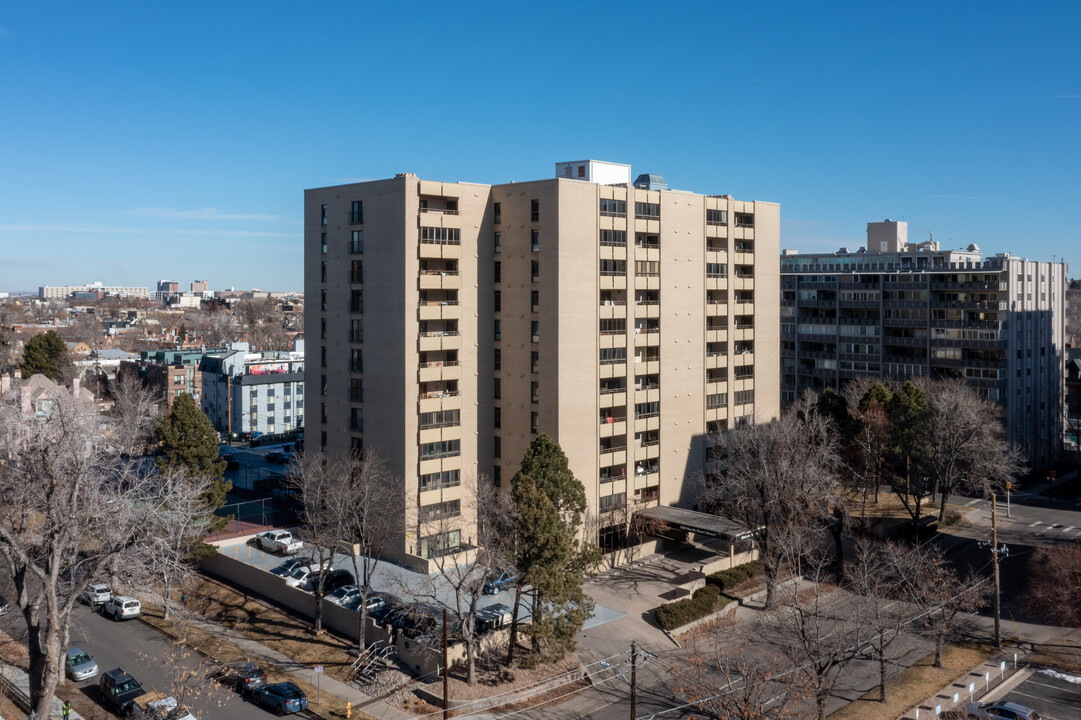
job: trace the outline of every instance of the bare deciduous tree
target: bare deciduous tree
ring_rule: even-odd
[[[860,613],[866,622],[868,631],[866,645],[879,667],[879,702],[887,702],[887,671],[889,663],[895,659],[891,651],[892,644],[903,635],[912,608],[899,598],[903,583],[901,575],[906,563],[906,555],[914,550],[889,543],[863,541],[858,544],[854,561],[846,567],[848,588],[858,595],[857,601],[861,606]]]
[[[703,502],[714,512],[738,523],[753,537],[763,562],[767,589],[767,608],[776,608],[776,586],[785,556],[776,539],[793,531],[828,518],[830,498],[836,482],[837,442],[828,419],[810,409],[814,402],[804,399],[770,423],[740,427],[712,434],[709,439],[713,460],[706,470]]]
[[[1018,452],[1010,447],[1001,419],[1002,409],[991,401],[977,395],[975,391],[958,378],[923,384],[930,410],[931,427],[926,463],[940,494],[939,521],[944,520],[947,502],[950,496],[963,488],[978,492],[987,497],[1003,488],[1021,469],[1022,463]]]
[[[1037,611],[1046,614],[1047,618],[1058,624],[1071,627],[1081,627],[1081,546],[1039,547],[1033,555],[1031,563],[1032,570],[1027,597]]]
[[[136,457],[147,453],[153,441],[154,429],[160,421],[164,400],[160,393],[143,384],[135,372],[125,372],[119,374],[111,389],[113,405],[109,413],[109,431],[116,451],[123,457]]]
[[[986,587],[986,579],[977,579],[971,576],[961,576],[937,546],[926,544],[921,547],[921,552],[908,553],[901,571],[903,586],[910,600],[918,606],[919,612],[916,617],[925,632],[935,643],[934,667],[942,667],[942,649],[946,641],[971,623],[971,614],[979,604]]]
[[[31,704],[39,717],[46,717],[57,685],[63,675],[63,652],[67,645],[72,611],[78,595],[93,578],[120,571],[130,583],[151,582],[159,564],[154,556],[158,535],[178,522],[182,509],[199,497],[200,485],[183,481],[179,475],[160,475],[151,464],[121,459],[103,432],[94,405],[59,396],[48,414],[24,416],[17,403],[0,406],[0,502],[6,509],[0,516],[0,560],[15,589],[14,605],[20,610],[27,629]]]

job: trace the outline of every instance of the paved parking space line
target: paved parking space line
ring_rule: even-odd
[[[969,501],[964,504],[966,507],[970,507],[975,504],[981,501],[979,500],[981,499],[974,499]]]
[[[1035,527],[1041,524],[1041,521],[1038,520],[1033,523],[1028,526],[1030,527]]]
[[[1074,526],[1070,526],[1063,529],[1063,531],[1064,533],[1072,530],[1076,528]]]
[[[1053,689],[1060,692],[1064,692],[1068,694],[1072,694],[1081,695],[1081,690],[1076,690],[1068,687],[1064,687],[1057,685],[1042,683],[1030,678],[1028,683],[1042,687]]]

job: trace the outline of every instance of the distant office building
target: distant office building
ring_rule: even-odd
[[[1060,451],[1063,425],[1066,264],[1027,260],[1006,254],[983,258],[974,244],[965,251],[942,250],[934,240],[908,243],[906,222],[887,221],[867,224],[867,249],[803,255],[786,249],[781,259],[782,306],[781,310],[782,402],[791,404],[805,388],[836,389],[847,379],[863,375],[886,378],[962,376],[983,395],[1005,406],[1010,440],[1026,454],[1035,469],[1045,468]]]
[[[198,365],[202,375],[202,409],[217,430],[233,434],[278,434],[301,430],[304,426],[304,359],[303,340],[298,340],[294,351],[249,352],[248,343],[234,343],[230,350],[207,353]]]
[[[65,299],[72,295],[78,293],[81,298],[92,299],[103,296],[114,296],[148,298],[148,287],[104,286],[100,281],[85,285],[63,286],[39,286],[39,299]]]
[[[179,282],[168,280],[159,280],[157,284],[157,291],[160,293],[175,293],[179,292]]]
[[[157,351],[143,351],[138,360],[122,360],[117,371],[118,380],[126,375],[132,375],[141,380],[145,386],[157,392],[165,399],[167,408],[171,408],[180,395],[188,394],[200,405],[202,394],[202,375],[199,369],[199,364],[204,354],[204,350],[159,350]]]
[[[196,280],[191,282],[190,290],[194,293],[203,293],[208,291],[208,282],[204,280]]]
[[[318,345],[306,374],[312,404],[305,438],[309,447],[325,446],[331,454],[375,447],[404,484],[403,519],[413,531],[388,552],[413,566],[426,567],[431,558],[471,548],[476,520],[461,485],[480,475],[506,490],[529,444],[542,432],[551,435],[566,452],[572,472],[584,483],[593,539],[607,548],[622,547],[630,512],[658,505],[693,505],[696,491],[688,480],[702,468],[708,432],[776,416],[779,410],[778,274],[779,205],[671,190],[660,176],[645,174],[632,183],[628,165],[587,160],[556,164],[556,178],[498,185],[428,181],[406,173],[384,180],[305,191],[305,328]]]

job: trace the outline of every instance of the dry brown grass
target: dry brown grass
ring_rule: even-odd
[[[322,664],[328,673],[344,681],[352,661],[348,646],[343,642],[326,634],[316,637],[311,633],[310,625],[252,600],[232,589],[211,581],[201,580],[189,592],[188,609],[245,637],[252,639],[297,661],[310,666]],[[174,618],[166,621],[160,608],[143,603],[143,619],[174,637],[180,636],[187,645],[223,663],[257,659],[266,672],[268,683],[292,681],[308,695],[310,710],[325,717],[345,717],[345,701],[326,691],[318,691],[311,674],[297,675],[267,664],[225,638]],[[363,720],[375,720],[354,708],[351,717]]]
[[[879,692],[877,687],[860,698],[830,715],[830,720],[895,720],[913,707],[947,687],[957,678],[980,664],[995,652],[994,646],[981,644],[961,644],[946,646],[943,651],[943,668],[933,668],[933,653],[923,658],[911,667],[899,673],[888,681],[888,702],[878,703]]]

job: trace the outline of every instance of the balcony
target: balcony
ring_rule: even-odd
[[[460,333],[456,331],[432,331],[419,333],[419,351],[424,352],[447,350],[459,350],[461,346]]]
[[[600,274],[600,279],[599,286],[601,290],[626,290],[627,286],[627,278],[625,273],[615,274],[616,273],[608,274],[603,270]]]
[[[659,275],[636,275],[634,286],[636,290],[660,290],[660,279]]]
[[[640,416],[635,419],[634,429],[635,433],[659,430],[660,426],[660,418],[659,413],[652,413],[654,414]]]
[[[433,320],[456,320],[460,318],[460,312],[457,301],[443,301],[433,302],[429,302],[418,305],[418,319],[422,321]]]
[[[422,290],[445,289],[452,289],[457,290],[461,288],[461,280],[458,272],[449,270],[445,271],[421,271],[419,278],[419,286]]]
[[[450,380],[458,380],[461,376],[461,370],[458,361],[435,361],[437,362],[422,363],[418,370],[418,382],[430,382]]]
[[[419,257],[425,259],[437,259],[444,258],[456,260],[462,258],[462,251],[460,243],[447,241],[421,240],[419,244]]]
[[[621,418],[603,418],[600,427],[600,437],[605,438],[619,436],[625,436],[627,428],[626,417]]]
[[[659,328],[644,328],[640,330],[636,329],[634,343],[635,347],[659,346],[660,342],[660,335]]]

